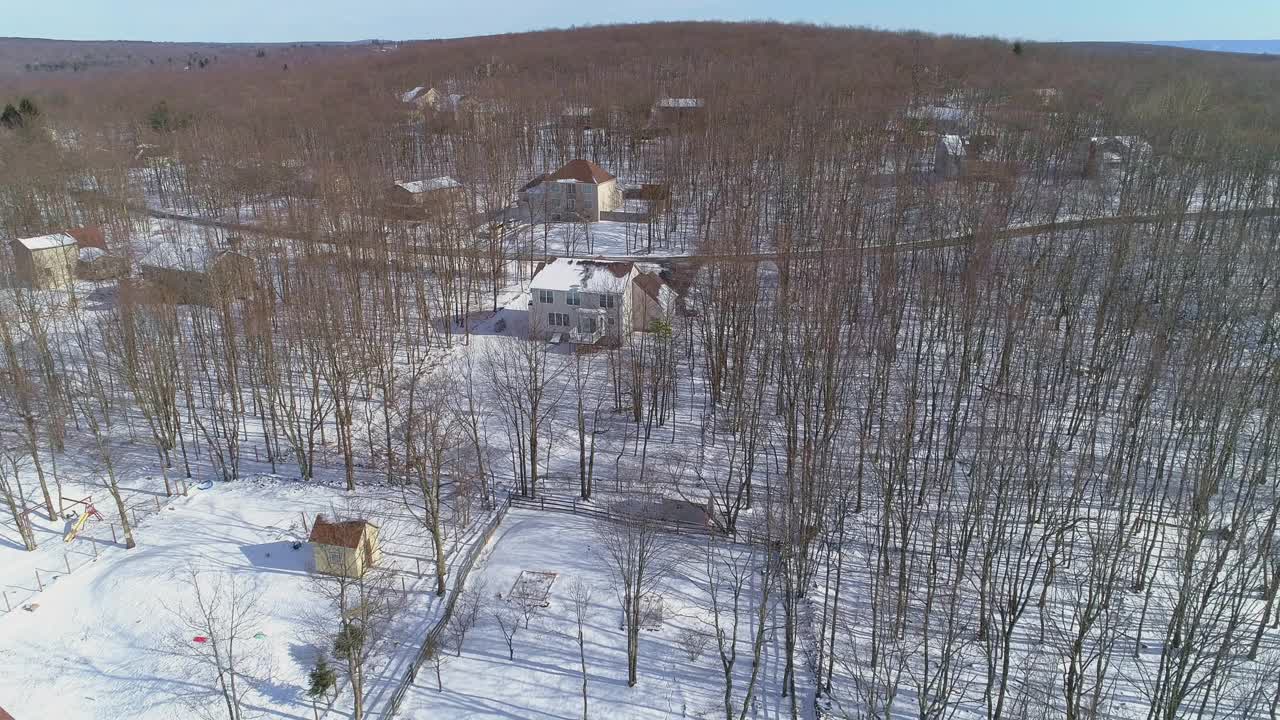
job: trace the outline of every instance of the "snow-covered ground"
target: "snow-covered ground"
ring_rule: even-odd
[[[554,222],[550,223],[534,223],[531,228],[527,225],[514,233],[511,240],[514,245],[527,251],[555,256],[636,256],[640,255],[671,256],[686,255],[693,251],[693,243],[682,237],[664,237],[661,220],[655,219],[651,229],[649,223],[603,221],[591,223]]]
[[[46,571],[44,591],[0,619],[0,704],[17,718],[197,718],[204,707],[221,702],[212,673],[191,663],[192,639],[183,628],[181,615],[192,608],[191,567],[203,578],[234,579],[261,592],[259,638],[245,651],[250,689],[245,708],[256,715],[284,718],[312,718],[312,707],[305,695],[306,677],[325,641],[321,637],[337,616],[309,571],[309,546],[293,547],[317,513],[374,517],[380,523],[385,564],[397,569],[406,605],[369,668],[370,710],[380,710],[441,610],[430,571],[428,538],[405,514],[396,492],[370,489],[356,500],[336,486],[260,477],[191,491],[140,522],[137,548],[129,550],[112,543],[101,522],[91,522],[85,536],[71,544],[73,573],[55,571],[62,564],[60,527],[44,527],[40,534],[42,552],[23,553],[5,527],[0,547],[0,584],[13,593],[35,588],[29,565],[33,561]],[[341,694],[335,706],[340,716],[350,704],[350,692]],[[113,517],[101,490],[97,504],[109,521]],[[90,537],[96,539],[98,558],[93,561]],[[417,576],[415,558],[422,559],[423,578]]]
[[[441,670],[442,690],[438,688],[433,666],[424,666],[403,704],[399,717],[421,720],[432,718],[475,720],[499,717],[544,720],[581,718],[582,681],[572,589],[576,581],[587,585],[592,592],[585,630],[589,717],[607,718],[723,717],[723,674],[714,641],[693,661],[679,644],[682,630],[708,631],[705,540],[686,537],[671,540],[681,560],[660,587],[665,617],[661,629],[641,632],[637,686],[627,686],[626,641],[621,625],[621,607],[608,565],[601,552],[598,521],[577,515],[514,509],[504,519],[484,559],[471,573],[468,586],[481,588],[488,609],[467,637],[460,657],[449,655]],[[514,660],[510,660],[506,642],[491,612],[502,604],[522,571],[556,573],[547,606],[514,636]],[[782,697],[782,632],[767,631],[760,671],[748,718],[789,718],[789,700]],[[738,658],[734,675],[734,697],[739,710],[751,671],[751,651],[747,617],[755,613],[757,596],[751,592],[750,607],[743,606],[743,630],[737,646]],[[809,717],[813,697],[802,694],[798,701],[802,717]]]

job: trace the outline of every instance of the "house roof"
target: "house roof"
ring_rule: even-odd
[[[108,249],[105,240],[104,232],[100,226],[87,226],[76,228],[69,228],[65,232],[70,235],[76,240],[78,247],[82,249],[89,248],[96,248],[104,251]]]
[[[704,106],[704,101],[699,98],[662,98],[655,104],[659,107],[664,108],[700,108]]]
[[[150,247],[138,260],[140,265],[177,270],[202,272],[206,271],[215,257],[223,251],[195,242],[158,242]]]
[[[954,156],[964,155],[968,143],[966,138],[959,135],[947,134],[941,136],[940,141],[948,153]]]
[[[550,174],[543,173],[536,176],[520,188],[520,191],[525,191],[534,188],[550,178]]]
[[[354,520],[335,522],[331,522],[323,515],[316,515],[309,538],[310,543],[354,549],[359,548],[361,540],[367,527],[374,525],[366,520]]]
[[[662,289],[665,285],[659,276],[655,274],[646,273],[637,276],[634,283],[647,295],[655,301],[660,301],[660,294]]]
[[[572,258],[558,258],[544,265],[533,278],[530,288],[534,290],[557,290],[564,291],[575,289],[597,292],[622,293],[626,288],[627,279],[634,270],[634,264],[627,262],[613,262]]]
[[[415,194],[462,187],[462,184],[457,180],[448,176],[442,176],[434,178],[421,180],[395,182],[396,186],[405,190],[410,193]]]
[[[75,238],[65,232],[61,232],[40,236],[17,239],[16,242],[28,250],[33,252],[43,250],[68,246],[77,244]]]
[[[571,180],[579,182],[597,184],[606,182],[616,178],[597,164],[588,160],[578,158],[571,161],[544,179],[555,180]]]
[[[231,256],[245,257],[234,250],[208,244],[205,238],[198,236],[180,236],[163,238],[151,245],[140,257],[137,263],[141,266],[196,272],[208,272],[220,258]]]
[[[402,93],[400,97],[401,101],[407,103],[414,102],[423,91],[426,90],[425,86],[418,86],[404,93]]]

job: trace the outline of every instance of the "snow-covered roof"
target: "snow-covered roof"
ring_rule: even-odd
[[[33,252],[43,250],[62,247],[69,245],[75,245],[76,241],[71,235],[65,232],[60,232],[36,237],[18,239],[16,242],[20,244],[28,250]]]
[[[967,142],[963,136],[950,134],[940,136],[940,141],[948,153],[954,156],[962,155],[965,153]]]
[[[418,86],[404,93],[402,93],[400,98],[402,102],[407,103],[414,102],[422,92],[426,89],[425,86]]]
[[[447,176],[442,176],[430,179],[397,182],[396,186],[401,188],[412,194],[416,194],[446,189],[459,188],[463,185],[454,178]]]
[[[359,548],[368,528],[377,526],[366,520],[329,521],[324,515],[316,515],[308,541],[313,544],[355,549]]]
[[[106,252],[100,248],[94,247],[84,247],[79,250],[78,259],[85,262],[91,262],[105,256]]]
[[[571,289],[594,292],[623,293],[627,288],[628,279],[634,267],[631,263],[621,262],[610,262],[582,259],[560,258],[547,263],[534,277],[531,283],[531,289],[567,291]]]
[[[159,230],[137,239],[138,265],[167,269],[200,272],[206,272],[214,260],[228,251],[215,233],[205,228],[192,228],[178,225],[161,223]]]
[[[906,112],[907,117],[914,119],[931,119],[940,121],[961,122],[967,122],[973,118],[973,114],[969,109],[939,105],[923,105],[909,108]]]
[[[1151,150],[1150,144],[1139,136],[1096,136],[1091,138],[1091,142],[1097,145],[1113,151],[1145,152]]]
[[[588,117],[592,114],[593,110],[592,106],[566,106],[562,113],[562,115],[566,117],[581,118]]]
[[[703,107],[704,101],[699,98],[663,98],[657,101],[657,107],[668,108],[698,108]]]

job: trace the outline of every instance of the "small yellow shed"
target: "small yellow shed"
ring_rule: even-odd
[[[365,520],[330,521],[323,515],[316,515],[308,540],[313,552],[314,570],[319,573],[352,578],[360,578],[369,567],[377,565],[381,559],[378,526]]]
[[[78,256],[78,249],[76,239],[64,232],[15,240],[12,244],[15,269],[19,283],[34,289],[66,289],[72,284]]]

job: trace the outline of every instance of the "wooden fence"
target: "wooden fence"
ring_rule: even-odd
[[[94,506],[103,519],[92,519],[71,543],[63,543],[63,564],[51,568],[33,567],[35,589],[30,591],[4,589],[0,594],[0,614],[8,614],[25,606],[37,597],[54,581],[98,560],[102,548],[124,547],[124,539],[117,508],[110,495],[100,497],[102,502]],[[124,507],[128,520],[136,531],[150,515],[157,514],[178,498],[187,496],[191,485],[185,478],[172,481],[176,493],[168,496],[149,493],[139,493],[129,498],[132,502]],[[58,517],[65,517],[65,513],[78,504],[80,513],[88,512],[83,502],[74,498],[62,498]],[[92,534],[105,524],[112,536],[110,542]],[[29,510],[43,514],[44,505]],[[149,495],[151,500],[140,499],[138,495]],[[54,539],[45,539],[44,543],[53,543]],[[52,553],[49,559],[56,559],[56,553]],[[90,550],[77,549],[89,545]]]
[[[533,498],[515,495],[508,497],[508,503],[517,508],[534,509],[545,511],[569,513],[587,516],[613,522],[632,521],[642,519],[668,531],[679,533],[709,535],[714,532],[710,527],[701,524],[670,519],[647,517],[637,514],[627,514],[581,501],[575,498],[571,499],[541,496]]]
[[[512,499],[509,495],[497,508],[495,512],[460,562],[456,563],[450,572],[453,578],[444,609],[440,617],[425,635],[423,643],[380,716],[386,720],[394,717],[423,664],[429,659],[433,649],[438,652],[438,640],[450,621],[456,601],[463,589],[469,573],[488,544],[512,505]]]

